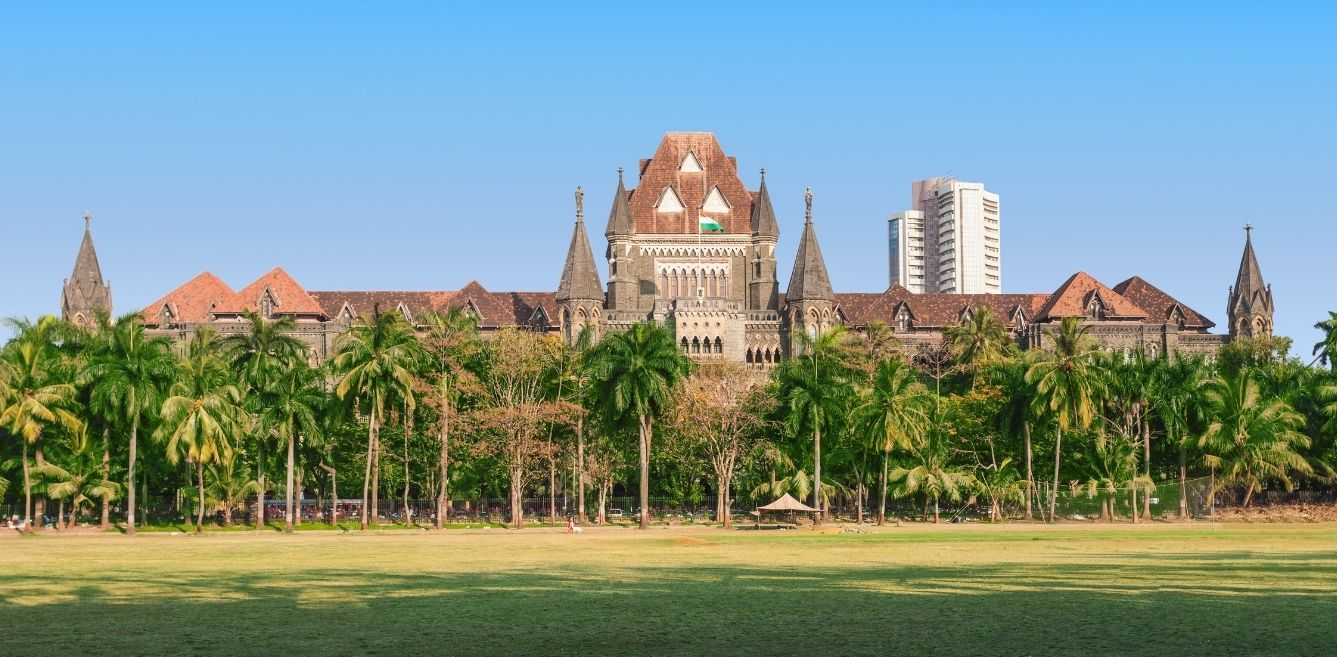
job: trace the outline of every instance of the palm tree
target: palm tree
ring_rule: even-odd
[[[412,368],[422,358],[421,347],[408,323],[397,313],[382,314],[376,311],[373,316],[352,326],[338,341],[338,351],[332,361],[332,366],[341,376],[334,390],[338,398],[353,403],[364,402],[369,421],[361,515],[361,530],[369,529],[368,506],[377,504],[377,489],[371,485],[374,464],[379,458],[379,432],[388,404],[395,395],[407,401],[409,408],[413,407]]]
[[[924,517],[927,518],[929,504],[933,507],[934,524],[940,522],[939,503],[943,498],[953,502],[960,502],[976,483],[972,475],[951,463],[950,456],[951,447],[945,432],[935,428],[926,435],[905,458],[902,464],[890,471],[889,478],[898,484],[894,490],[897,497],[923,495],[925,500]]]
[[[206,470],[209,483],[205,491],[205,499],[201,504],[207,509],[223,515],[223,524],[228,527],[232,526],[233,511],[244,509],[249,498],[256,493],[258,482],[248,478],[246,471],[234,456],[232,460],[209,465]]]
[[[40,441],[49,430],[63,430],[72,434],[83,430],[84,425],[75,412],[77,389],[64,378],[52,339],[58,322],[48,315],[35,324],[22,321],[9,321],[10,326],[17,330],[18,336],[6,349],[3,356],[8,365],[8,396],[10,400],[0,417],[0,425],[20,440],[22,447],[22,462],[24,478],[24,526],[33,521],[32,468],[28,456],[29,445],[37,445],[37,465],[43,462]]]
[[[1207,385],[1205,393],[1212,420],[1198,442],[1205,455],[1204,462],[1215,471],[1219,471],[1227,482],[1245,485],[1244,506],[1249,506],[1254,493],[1269,480],[1279,480],[1287,490],[1292,490],[1291,472],[1310,474],[1314,469],[1295,449],[1309,447],[1310,439],[1298,430],[1304,425],[1304,418],[1281,399],[1263,397],[1252,370],[1246,368],[1232,376],[1222,376]]]
[[[1094,370],[1094,341],[1089,335],[1090,326],[1083,326],[1078,318],[1068,317],[1062,320],[1056,332],[1050,333],[1053,344],[1027,371],[1025,381],[1035,387],[1034,403],[1037,414],[1050,416],[1054,424],[1056,438],[1054,476],[1050,493],[1050,521],[1054,520],[1061,461],[1062,432],[1073,427],[1085,429],[1090,426],[1104,390],[1103,382]]]
[[[292,533],[294,520],[295,460],[296,443],[299,435],[309,436],[320,430],[317,415],[325,398],[324,394],[315,384],[314,371],[301,361],[281,376],[272,386],[267,404],[261,413],[261,423],[277,432],[287,443],[287,454],[285,512],[284,533]]]
[[[990,308],[981,308],[969,314],[962,324],[945,327],[943,337],[959,364],[972,372],[972,385],[978,385],[981,374],[986,366],[1003,361],[1015,351],[1016,347],[1004,324],[997,319]]]
[[[163,338],[149,338],[145,333],[142,318],[135,314],[120,317],[109,330],[103,332],[84,375],[92,384],[90,396],[90,410],[114,419],[122,428],[128,428],[128,449],[126,534],[134,535],[136,527],[136,474],[138,436],[140,428],[153,418],[161,408],[163,397],[176,372],[176,360],[171,354],[171,343]]]
[[[1026,382],[1026,373],[1029,367],[1029,362],[1026,356],[1009,359],[990,368],[992,381],[1003,394],[1004,406],[998,417],[1000,431],[1005,435],[1014,435],[1019,431],[1024,437],[1025,478],[1024,520],[1033,520],[1033,502],[1035,495],[1035,481],[1033,469],[1033,454],[1031,436],[1031,426],[1035,416],[1032,402],[1033,392],[1032,386]]]
[[[262,409],[270,405],[270,398],[282,374],[305,360],[307,350],[305,344],[293,335],[297,326],[292,316],[283,315],[271,320],[247,310],[244,317],[247,326],[245,331],[229,334],[218,343],[231,370],[236,373],[252,417],[258,419]],[[257,507],[256,528],[262,528],[266,522],[265,495],[266,490],[265,471],[266,464],[265,446],[269,436],[264,425],[258,422],[253,425],[263,433],[257,436]]]
[[[1337,368],[1337,312],[1329,311],[1329,318],[1316,323],[1313,327],[1323,333],[1323,338],[1314,345],[1312,353],[1316,356],[1313,362]]]
[[[983,476],[976,478],[980,490],[990,501],[990,521],[999,521],[1003,519],[1002,507],[1004,503],[1021,501],[1028,493],[1028,482],[1021,481],[1016,469],[1011,466],[1011,457],[1004,459],[996,464],[991,464],[983,468]]]
[[[890,454],[895,449],[911,450],[919,443],[930,422],[928,411],[932,401],[926,388],[916,380],[912,368],[899,360],[887,360],[879,363],[873,375],[872,381],[856,414],[866,430],[873,446],[882,452],[882,465],[879,483],[879,505],[877,513],[877,525],[884,525],[885,519]]]
[[[1184,354],[1179,355],[1159,369],[1154,385],[1154,396],[1159,400],[1156,407],[1169,444],[1174,445],[1178,454],[1179,488],[1178,514],[1180,518],[1188,518],[1187,475],[1187,452],[1196,442],[1191,429],[1203,415],[1204,405],[1203,386],[1208,379],[1209,369],[1203,357]]]
[[[180,366],[180,376],[170,389],[170,395],[163,403],[161,422],[154,434],[155,438],[166,443],[166,453],[170,463],[177,464],[183,456],[196,466],[198,496],[196,532],[201,532],[206,502],[204,471],[207,465],[232,461],[235,443],[246,433],[248,416],[241,404],[243,396],[240,388],[229,381],[229,372],[210,346],[207,333],[202,339],[197,337]]]
[[[65,463],[65,468],[50,462],[40,463],[35,470],[48,480],[47,494],[54,499],[69,500],[71,505],[67,528],[72,528],[81,510],[95,500],[108,501],[119,496],[119,485],[107,478],[101,468],[100,456],[88,437],[86,430],[71,434],[67,452],[61,460]],[[61,522],[58,513],[57,526]]]
[[[840,415],[853,393],[845,360],[846,334],[843,326],[838,326],[814,339],[798,333],[798,345],[801,355],[784,362],[777,370],[775,375],[780,385],[780,401],[784,422],[791,435],[797,435],[804,426],[811,429],[813,437],[813,506],[821,510],[821,517],[826,518],[826,509],[818,495],[821,488],[821,444],[822,430],[829,427]]]
[[[1138,513],[1136,506],[1136,494],[1140,491],[1148,495],[1155,490],[1149,478],[1137,474],[1137,439],[1124,435],[1109,436],[1099,432],[1083,452],[1079,452],[1076,459],[1086,477],[1085,489],[1088,497],[1101,497],[1100,519],[1114,522],[1114,502],[1119,492],[1127,487],[1134,495],[1130,510],[1135,521]]]
[[[461,392],[460,380],[470,375],[464,364],[475,349],[477,336],[477,319],[458,305],[443,313],[433,310],[426,313],[421,320],[425,330],[423,344],[431,369],[433,392],[439,404],[438,440],[439,444],[437,509],[435,523],[436,529],[442,528],[449,511],[449,490],[450,438],[451,420]]]
[[[690,361],[678,350],[672,328],[652,322],[641,322],[624,331],[607,336],[595,349],[591,357],[591,370],[598,403],[613,422],[625,422],[635,418],[639,434],[640,500],[640,528],[648,529],[650,520],[649,497],[649,457],[651,452],[654,422],[668,410],[673,401],[672,393],[690,370]]]

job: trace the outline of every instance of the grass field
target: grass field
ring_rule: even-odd
[[[1101,528],[1001,526],[902,527],[864,535],[728,532],[716,529],[593,529],[575,537],[550,529],[453,531],[440,534],[224,533],[201,536],[144,535],[131,539],[113,535],[13,537],[1,540],[0,655],[545,655],[891,655],[1337,655],[1337,526],[1327,525],[1128,526]]]

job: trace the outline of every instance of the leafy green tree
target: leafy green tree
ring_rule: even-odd
[[[337,398],[361,407],[368,418],[367,444],[361,515],[361,530],[368,530],[368,507],[377,505],[377,487],[372,485],[373,465],[379,458],[379,434],[389,402],[396,397],[407,401],[409,406],[413,405],[413,368],[422,358],[421,346],[407,322],[397,313],[374,313],[372,317],[354,324],[337,342],[337,352],[331,364],[340,377],[335,389]]]
[[[846,334],[843,327],[839,326],[811,340],[803,333],[798,336],[800,355],[783,362],[774,374],[779,384],[780,411],[785,425],[791,435],[798,435],[806,426],[813,434],[813,506],[821,510],[821,516],[825,518],[827,510],[818,494],[822,489],[821,467],[822,463],[822,432],[836,423],[854,395],[854,389],[850,382]]]
[[[653,322],[641,322],[624,331],[610,334],[599,343],[591,356],[592,383],[597,393],[597,402],[611,422],[628,425],[631,418],[635,420],[639,435],[640,499],[640,527],[647,530],[650,520],[649,497],[649,473],[654,423],[668,411],[673,401],[673,391],[690,371],[690,362],[678,349],[672,328]]]
[[[926,388],[917,381],[912,368],[899,360],[886,360],[878,364],[869,387],[862,396],[862,403],[855,414],[866,432],[874,448],[882,453],[882,465],[879,480],[879,505],[877,511],[877,525],[884,525],[885,519],[890,455],[895,450],[911,451],[922,439],[930,424],[929,412],[933,401]]]
[[[8,323],[18,332],[18,336],[2,355],[8,366],[9,403],[0,416],[0,424],[21,442],[24,483],[24,524],[34,522],[32,493],[33,483],[33,466],[28,456],[29,446],[35,446],[37,464],[42,464],[42,440],[48,432],[62,430],[71,434],[82,431],[84,424],[78,415],[76,389],[64,372],[53,342],[58,328],[58,320],[47,315],[35,323],[14,320]]]
[[[195,465],[198,490],[196,532],[202,532],[206,500],[204,471],[207,465],[232,462],[235,444],[246,434],[249,417],[242,404],[243,395],[241,389],[231,381],[228,369],[209,344],[209,334],[198,335],[186,357],[181,358],[179,379],[170,387],[170,396],[162,403],[161,422],[153,436],[164,444],[169,463],[178,464],[182,457]]]
[[[1138,444],[1135,438],[1120,434],[1111,436],[1098,431],[1083,451],[1079,452],[1075,459],[1085,477],[1084,488],[1089,498],[1100,497],[1101,503],[1100,519],[1114,521],[1114,502],[1119,492],[1126,489],[1134,494],[1130,509],[1135,519],[1137,512],[1136,504],[1136,492],[1154,493],[1154,486],[1149,478],[1137,474],[1138,454]]]
[[[1036,410],[1032,402],[1033,388],[1026,380],[1026,374],[1029,368],[1031,359],[1024,355],[997,364],[990,368],[990,382],[997,387],[1004,401],[1003,407],[998,416],[998,428],[1005,435],[1021,434],[1023,438],[1023,454],[1025,473],[1024,520],[1033,520],[1033,501],[1036,493],[1033,466],[1033,452],[1031,428],[1036,416]]]
[[[1251,369],[1245,369],[1233,375],[1221,376],[1207,385],[1205,393],[1212,420],[1198,442],[1206,463],[1227,482],[1245,486],[1244,506],[1249,506],[1256,491],[1272,480],[1279,481],[1288,491],[1293,489],[1292,473],[1309,474],[1314,471],[1310,465],[1296,450],[1310,445],[1310,439],[1299,431],[1305,420],[1281,399],[1264,397]]]
[[[1003,323],[997,319],[990,308],[980,308],[970,313],[963,323],[946,327],[943,331],[943,336],[952,354],[961,366],[972,373],[972,385],[978,385],[985,370],[989,366],[1007,360],[1015,350],[1016,346]]]
[[[1015,468],[1011,466],[1011,458],[1005,458],[996,464],[991,464],[982,468],[982,476],[977,477],[977,482],[979,489],[990,501],[990,521],[999,521],[1003,520],[1002,505],[1008,503],[1021,502],[1027,493],[1027,482],[1022,481]]]
[[[317,416],[324,404],[325,394],[317,385],[314,369],[299,361],[272,384],[268,400],[260,415],[260,422],[275,431],[287,444],[285,511],[284,533],[292,533],[294,521],[294,505],[296,446],[301,436],[310,436],[320,431],[320,425]]]
[[[268,319],[248,310],[244,316],[246,330],[230,334],[219,340],[219,348],[231,371],[235,373],[249,412],[253,420],[258,420],[263,410],[270,406],[279,381],[285,373],[306,360],[307,350],[303,342],[294,335],[297,326],[294,318],[286,315]],[[265,495],[266,491],[265,469],[267,464],[265,449],[275,429],[257,421],[251,421],[250,426],[258,431],[256,436],[257,504],[256,528],[262,528],[266,521]]]
[[[1063,431],[1073,428],[1085,429],[1091,425],[1104,392],[1104,382],[1095,369],[1096,356],[1094,340],[1089,336],[1090,326],[1084,326],[1077,317],[1063,318],[1057,330],[1049,333],[1052,344],[1028,369],[1025,381],[1035,388],[1034,404],[1037,415],[1046,416],[1053,422],[1056,440],[1053,482],[1050,493],[1050,520],[1054,521],[1055,505],[1060,474],[1062,437]]]
[[[436,505],[435,528],[441,530],[449,513],[450,449],[451,429],[462,393],[473,376],[468,367],[470,359],[477,353],[477,319],[460,307],[454,307],[445,312],[429,311],[421,319],[425,332],[422,343],[426,356],[425,363],[428,370],[428,382],[431,387],[431,395],[437,406],[437,432],[439,447],[437,464],[439,484]]]
[[[926,520],[931,505],[934,524],[940,523],[939,502],[945,499],[952,502],[959,502],[978,484],[970,473],[951,461],[951,443],[945,432],[935,428],[927,433],[889,474],[889,479],[895,483],[894,494],[898,497],[921,495],[925,499],[924,516]]]
[[[128,430],[128,461],[126,490],[127,498],[126,533],[133,536],[136,526],[136,468],[139,430],[157,417],[168,389],[177,373],[177,361],[172,355],[170,342],[163,338],[151,338],[146,335],[142,319],[138,314],[121,316],[108,330],[99,331],[98,340],[83,376],[91,382],[89,405],[92,411],[113,419],[118,429]]]

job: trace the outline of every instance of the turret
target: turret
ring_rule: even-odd
[[[775,249],[779,236],[779,229],[765,181],[765,169],[760,169],[761,183],[753,203],[750,221],[752,236],[752,247],[749,259],[753,270],[749,279],[748,307],[753,310],[778,310],[778,296],[777,265],[775,257]]]
[[[609,243],[606,254],[609,270],[609,279],[607,289],[607,307],[613,311],[635,311],[639,305],[640,283],[635,265],[637,250],[634,245],[635,227],[629,201],[629,195],[623,183],[623,168],[618,168],[618,184],[613,201],[605,233]]]
[[[586,325],[598,330],[604,303],[604,293],[583,221],[583,190],[578,186],[575,193],[576,205],[576,220],[566,259],[555,297],[564,339],[570,344],[574,342]]]
[[[62,318],[79,326],[87,326],[92,324],[99,313],[111,314],[111,294],[109,285],[103,278],[91,235],[91,213],[84,213],[85,229],[71,277],[65,280],[62,293],[61,308]]]
[[[1235,284],[1230,288],[1227,312],[1229,327],[1229,333],[1232,338],[1242,337],[1272,336],[1274,308],[1271,287],[1265,284],[1251,241],[1252,224],[1245,224],[1246,242]]]
[[[786,303],[785,316],[789,328],[791,349],[797,352],[797,335],[804,334],[813,339],[834,325],[834,295],[812,220],[812,193],[809,187],[805,192],[805,224],[785,298]]]

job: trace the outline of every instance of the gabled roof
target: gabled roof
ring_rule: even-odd
[[[1129,300],[1084,272],[1080,271],[1074,274],[1053,293],[1038,314],[1035,320],[1040,321],[1054,320],[1064,317],[1084,317],[1087,313],[1087,308],[1093,295],[1098,295],[1104,305],[1106,317],[1112,319],[1147,319],[1147,313]]]
[[[583,219],[577,217],[568,251],[555,296],[559,300],[577,299],[592,300],[604,300],[603,288],[595,263],[590,243],[584,227]]]
[[[169,307],[174,323],[202,323],[212,321],[211,313],[215,304],[230,301],[235,294],[227,284],[206,270],[142,309],[141,314],[146,324],[157,326],[164,307]]]
[[[974,312],[987,307],[999,322],[1010,328],[1016,328],[1016,311],[1020,310],[1028,322],[1033,321],[1049,295],[1041,294],[953,294],[937,293],[915,294],[896,284],[883,293],[836,293],[836,301],[852,327],[861,327],[878,320],[894,327],[897,313],[903,308],[909,311],[916,327],[935,328],[959,324],[967,311]]]
[[[1134,276],[1114,286],[1113,290],[1126,298],[1148,313],[1148,319],[1167,323],[1177,307],[1184,316],[1184,328],[1209,329],[1216,325],[1204,316],[1138,276]]]
[[[811,218],[810,216],[805,222],[789,284],[785,296],[786,301],[791,302],[803,300],[835,300],[835,298]]]
[[[275,297],[274,313],[281,315],[307,315],[324,316],[323,308],[281,267],[276,267],[265,274],[238,292],[226,302],[220,304],[215,310],[215,314],[240,314],[248,310],[258,313],[261,296],[268,290]]]
[[[557,307],[554,292],[490,292],[476,281],[471,281],[458,291],[314,291],[309,294],[320,306],[327,317],[339,319],[345,307],[350,308],[356,317],[368,317],[378,308],[380,312],[398,312],[401,307],[405,308],[414,320],[420,320],[427,310],[442,312],[455,307],[465,307],[477,312],[480,328],[498,328],[508,326],[530,326],[541,320],[546,328]]]
[[[713,134],[704,132],[670,132],[665,135],[653,157],[642,162],[637,188],[631,193],[629,206],[636,233],[652,233],[695,234],[698,230],[699,210],[710,190],[716,186],[731,209],[726,213],[716,213],[713,217],[723,226],[726,233],[750,233],[753,197],[739,177],[735,159],[725,155]],[[665,188],[673,188],[684,207],[681,212],[660,213],[655,206]],[[703,170],[699,172],[683,172],[679,167],[688,153],[694,153]],[[610,216],[610,235],[614,226]]]

